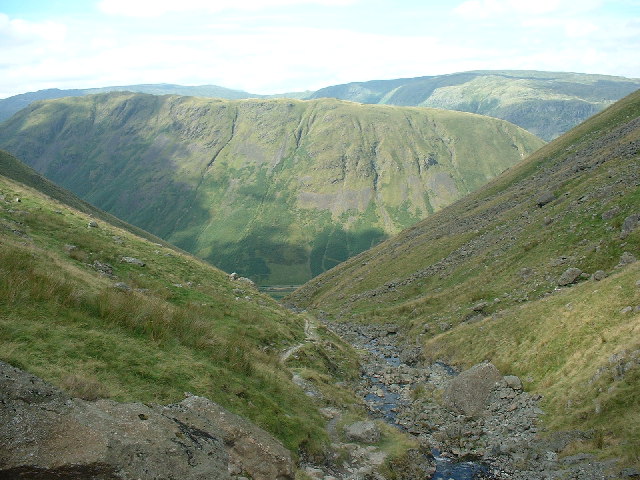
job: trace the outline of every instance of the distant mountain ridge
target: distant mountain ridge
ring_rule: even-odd
[[[230,272],[235,270],[264,284],[300,284],[472,191],[544,144],[541,140],[522,129],[501,120],[465,113],[421,108],[358,104],[331,99],[300,101],[288,99],[223,100],[124,93],[113,93],[36,102],[6,121],[0,131],[0,145],[84,199]]]
[[[363,81],[325,87],[316,91],[294,92],[271,95],[260,95],[213,85],[187,86],[168,84],[150,84],[69,90],[50,89],[18,95],[0,100],[0,121],[6,119],[35,100],[59,98],[114,91],[128,91],[160,95],[171,94],[230,99],[259,98],[291,98],[302,99],[335,98],[362,103],[433,107],[481,114],[503,119],[520,126],[548,141],[565,132],[587,118],[640,87],[640,79],[603,75],[557,72],[504,70],[480,70],[442,75],[384,80]]]
[[[441,108],[476,113],[504,119],[522,127],[548,141],[558,136],[619,99],[640,88],[640,80],[611,76],[573,73],[507,70],[499,71],[483,70],[441,75],[401,79],[355,82],[323,88],[313,93],[310,98],[329,97],[368,103]]]

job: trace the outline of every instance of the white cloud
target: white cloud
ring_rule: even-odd
[[[62,24],[49,21],[38,23],[28,21],[20,19],[10,19],[6,14],[0,13],[0,46],[5,47],[21,45],[44,41],[54,44],[58,44],[64,41],[67,31],[66,27]]]
[[[275,7],[314,4],[326,6],[338,6],[351,4],[358,0],[177,0],[100,0],[99,9],[108,14],[137,17],[151,17],[163,15],[172,12],[188,12],[201,11],[213,13],[225,10],[261,10]]]

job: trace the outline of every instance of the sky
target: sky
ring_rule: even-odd
[[[172,83],[184,85],[216,85],[262,94],[311,90],[346,82],[445,74],[478,69],[522,69],[592,73],[640,78],[640,0],[296,0],[0,0],[0,98],[47,88],[83,88],[151,83]]]

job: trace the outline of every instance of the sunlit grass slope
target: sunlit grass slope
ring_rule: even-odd
[[[632,261],[640,256],[640,228],[635,227],[640,204],[640,92],[636,92],[567,133],[473,194],[385,242],[318,277],[290,296],[288,301],[302,307],[320,309],[339,318],[366,322],[393,321],[404,325],[408,341],[421,343],[428,358],[442,357],[465,366],[484,359],[495,361],[504,372],[513,372],[528,380],[528,388],[544,394],[549,426],[600,430],[598,445],[607,453],[622,454],[636,462],[640,426],[637,415],[640,390],[637,359],[640,294],[638,264]],[[560,286],[560,277],[569,267],[583,270],[574,285]],[[599,282],[590,278],[599,269],[607,278]],[[621,363],[629,367],[622,376]]]
[[[18,177],[66,202],[88,208],[83,212],[30,187],[0,175],[0,359],[35,374],[83,398],[110,397],[120,401],[173,402],[181,400],[186,392],[205,396],[250,419],[280,438],[294,452],[301,448],[314,451],[325,441],[324,421],[310,399],[290,381],[290,374],[278,363],[281,351],[304,338],[303,321],[243,281],[232,281],[224,273],[184,253],[140,237],[101,218],[83,202],[47,182],[7,153],[0,151],[0,173]],[[138,259],[145,265],[127,262],[123,257]]]

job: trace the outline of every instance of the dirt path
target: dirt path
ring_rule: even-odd
[[[281,354],[280,359],[280,363],[284,364],[290,357],[306,344],[310,342],[315,342],[319,340],[319,337],[317,333],[317,327],[316,323],[314,319],[308,315],[305,315],[305,322],[304,329],[305,337],[303,341],[297,344],[290,347]]]

